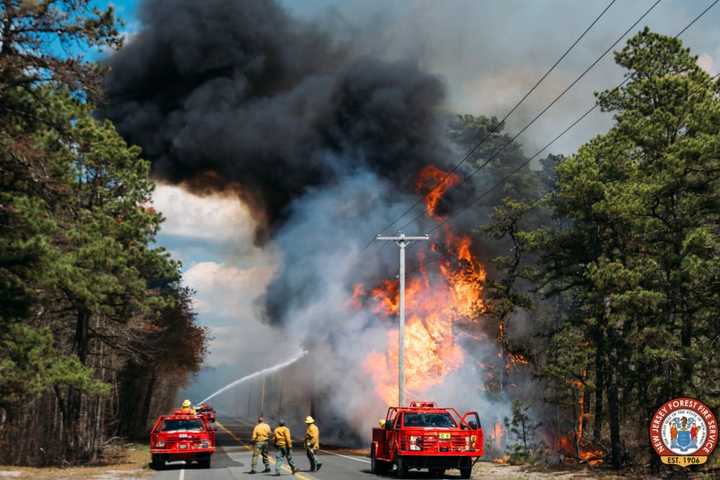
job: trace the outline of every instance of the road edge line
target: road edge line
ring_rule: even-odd
[[[354,457],[346,455],[340,454],[326,450],[320,449],[318,449],[318,451],[335,456],[343,458],[369,464],[372,462],[370,460],[358,457]]]

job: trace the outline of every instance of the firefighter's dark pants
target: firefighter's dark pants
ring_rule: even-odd
[[[254,471],[255,469],[258,457],[261,456],[264,465],[266,470],[269,469],[269,446],[267,440],[262,442],[255,442],[253,450],[252,461],[251,466],[251,470]]]
[[[275,473],[279,473],[281,469],[283,463],[283,459],[286,459],[288,464],[293,472],[296,470],[292,456],[291,448],[287,447],[278,447],[278,451],[276,455]]]
[[[322,464],[318,463],[315,455],[315,449],[307,445],[306,449],[307,457],[309,461],[310,465],[310,471],[317,471],[321,465]]]

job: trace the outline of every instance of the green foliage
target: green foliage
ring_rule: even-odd
[[[530,411],[530,406],[525,404],[519,400],[513,400],[512,405],[512,418],[505,417],[504,422],[506,430],[511,436],[512,443],[508,446],[510,457],[510,463],[515,464],[521,464],[526,463],[536,456],[541,454],[542,442],[536,441],[536,432],[543,424],[533,421]]]
[[[38,86],[30,93],[21,87],[9,91],[15,104],[23,104],[33,115],[4,116],[0,125],[0,227],[0,343],[0,408],[17,413],[19,422],[25,409],[51,394],[61,411],[64,425],[56,434],[76,436],[55,442],[63,446],[54,449],[60,458],[76,461],[95,451],[92,443],[101,439],[105,424],[80,425],[94,416],[87,408],[100,409],[101,397],[111,392],[110,381],[118,381],[112,373],[131,363],[187,374],[198,369],[205,353],[206,331],[195,324],[190,292],[180,286],[180,265],[163,249],[153,245],[162,217],[150,207],[153,184],[149,177],[149,163],[139,156],[139,148],[126,145],[110,122],[94,119],[91,105],[53,86]],[[143,401],[139,411],[149,416],[150,403]],[[138,415],[137,407],[123,414]],[[36,455],[30,448],[25,455]]]
[[[140,157],[140,149],[126,144],[110,122],[96,119],[91,101],[98,99],[102,68],[85,56],[89,48],[117,48],[122,43],[112,6],[100,9],[93,0],[9,0],[0,2],[0,23],[4,34],[0,46],[0,420],[0,463],[42,463],[89,462],[98,454],[104,435],[121,433],[126,417],[132,417],[142,431],[152,408],[165,408],[149,400],[157,378],[165,374],[174,379],[163,384],[171,391],[200,366],[205,353],[206,331],[196,325],[190,292],[181,286],[180,265],[154,243],[162,218],[150,205],[154,185],[149,176],[149,163]],[[37,411],[51,411],[52,415],[37,415]],[[127,371],[142,372],[129,378]]]
[[[479,192],[493,187],[500,179],[505,178],[502,184],[476,203],[479,207],[493,207],[501,204],[504,198],[512,197],[520,201],[532,201],[542,194],[537,175],[533,173],[529,165],[515,172],[527,160],[519,143],[513,142],[511,136],[504,132],[504,126],[494,117],[466,115],[457,116],[449,125],[448,137],[460,148],[461,155],[473,150],[465,164],[473,169],[482,169],[482,174],[474,175],[473,182]]]
[[[66,356],[57,351],[54,346],[52,333],[47,328],[35,329],[23,324],[13,324],[0,335],[0,344],[4,353],[0,358],[0,406],[6,408],[32,398],[52,387],[59,386],[72,386],[88,393],[106,395],[110,386],[93,378],[93,370],[81,364],[76,356]]]
[[[601,109],[615,113],[615,124],[608,133],[598,136],[556,166],[556,186],[549,203],[556,219],[563,219],[551,229],[537,230],[528,236],[541,257],[545,292],[549,295],[567,292],[575,308],[551,340],[564,354],[551,358],[545,373],[561,379],[593,370],[595,379],[587,379],[587,384],[607,387],[614,462],[619,465],[619,419],[612,413],[621,393],[625,409],[643,412],[636,417],[638,429],[644,429],[656,405],[676,395],[696,395],[712,405],[720,404],[718,392],[706,379],[715,377],[713,340],[719,334],[717,294],[720,199],[720,108],[717,86],[680,41],[645,30],[634,36],[616,56],[617,63],[629,70],[630,80],[621,88],[597,94]]]
[[[121,24],[115,16],[114,7],[99,8],[93,0],[6,0],[0,3],[0,21],[3,37],[0,46],[0,97],[4,97],[11,90],[17,88],[32,90],[37,84],[50,81],[61,84],[78,94],[95,96],[99,95],[100,68],[93,62],[87,61],[86,52],[89,48],[102,49],[116,49],[122,45],[122,36],[119,30]],[[14,111],[18,104],[7,102],[0,108],[0,112]]]

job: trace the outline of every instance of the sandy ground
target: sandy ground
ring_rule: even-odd
[[[575,468],[564,470],[549,470],[523,466],[516,466],[504,464],[497,464],[489,462],[478,462],[473,469],[473,479],[514,480],[563,480],[596,479],[611,480],[633,478],[642,478],[628,475],[620,475],[602,471],[596,468]]]
[[[103,466],[74,467],[66,468],[39,468],[0,466],[0,480],[26,479],[41,480],[77,480],[81,479],[96,480],[137,480],[151,478],[154,472],[148,468],[149,456],[148,447],[143,445],[130,445],[125,450],[124,459],[119,463]]]

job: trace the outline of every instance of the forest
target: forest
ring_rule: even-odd
[[[696,397],[714,409],[720,408],[720,367],[715,360],[720,334],[720,81],[698,66],[697,57],[678,39],[645,29],[631,37],[613,57],[627,79],[620,86],[596,93],[597,107],[612,116],[612,126],[569,155],[548,155],[534,163],[495,116],[452,115],[447,124],[446,141],[462,151],[472,151],[467,167],[484,169],[472,187],[490,194],[467,206],[474,234],[488,244],[485,328],[497,341],[503,356],[491,389],[499,394],[511,388],[505,365],[518,358],[543,392],[539,399],[518,394],[507,427],[516,438],[515,455],[527,460],[549,447],[535,419],[557,410],[571,425],[574,454],[597,449],[612,467],[660,467],[646,433],[655,410],[672,397]],[[112,7],[98,9],[91,0],[49,0],[33,2],[4,0],[0,9],[0,387],[0,464],[55,465],[98,461],[107,442],[116,437],[144,438],[149,420],[172,406],[177,392],[203,365],[209,334],[197,321],[192,304],[193,292],[182,284],[181,264],[154,242],[164,219],[150,205],[154,184],[149,161],[120,135],[112,121],[97,114],[104,102],[102,85],[107,66],[88,52],[122,47],[121,24]],[[528,332],[516,337],[511,330],[518,315],[530,319]],[[484,137],[482,148],[471,148]]]
[[[199,368],[206,352],[207,331],[196,323],[191,292],[181,284],[180,265],[153,242],[163,219],[149,204],[154,185],[149,176],[149,163],[140,156],[140,148],[127,145],[109,121],[97,119],[93,108],[100,99],[101,68],[84,57],[87,47],[117,47],[121,40],[113,10],[96,10],[90,1],[28,2],[5,1],[2,5],[2,39],[0,57],[0,464],[61,465],[97,462],[108,441],[115,437],[145,438],[148,419],[171,407],[178,388]]]

